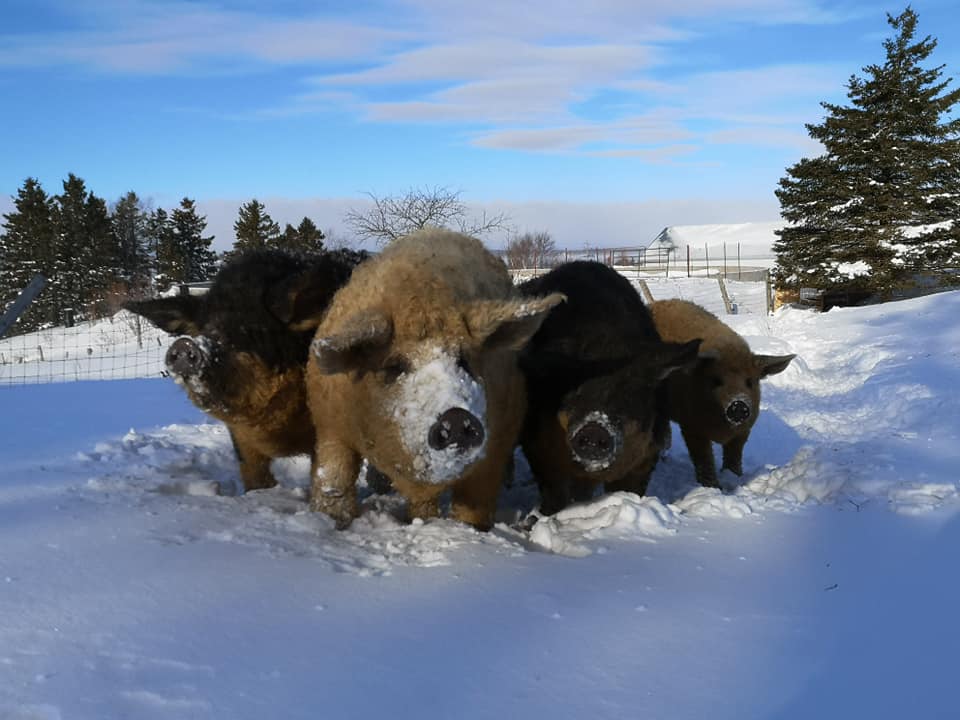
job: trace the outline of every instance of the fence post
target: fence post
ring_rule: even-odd
[[[31,281],[18,296],[2,316],[0,316],[0,338],[4,335],[20,316],[45,286],[46,280],[43,276],[38,274]]]
[[[733,310],[732,305],[725,286],[724,278],[719,276],[718,277],[718,281],[720,289],[721,294],[727,314],[733,314]]]
[[[707,244],[705,243],[704,245],[705,253],[706,277],[709,278],[710,274],[709,256],[709,252]]]
[[[654,299],[645,280],[640,279],[638,283],[643,295],[646,299],[648,303],[654,302]]]
[[[723,264],[722,275],[724,279],[727,277],[727,261],[726,242],[724,241],[722,245],[723,255]]]
[[[768,315],[773,313],[774,306],[772,285],[769,270],[765,270],[765,287],[766,311]]]

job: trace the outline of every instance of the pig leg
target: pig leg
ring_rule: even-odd
[[[414,483],[401,479],[394,481],[394,485],[401,496],[407,500],[407,513],[410,519],[428,519],[439,516],[439,499],[443,492],[444,486]]]
[[[241,480],[245,491],[271,488],[276,486],[277,482],[270,469],[270,457],[265,455],[257,449],[255,445],[241,434],[230,430],[230,436],[239,463]]]
[[[608,493],[622,491],[634,493],[643,497],[646,493],[651,473],[656,460],[656,455],[652,464],[645,464],[643,467],[637,468],[620,479],[616,481],[605,483],[605,491]]]
[[[574,478],[570,484],[572,497],[575,502],[588,502],[594,498],[596,487],[595,483],[588,480],[584,480],[579,478]]]
[[[708,487],[719,487],[711,441],[703,435],[698,435],[687,429],[680,428],[690,456],[695,468],[696,478],[701,485]]]
[[[493,462],[489,458],[481,462],[480,466],[456,483],[453,488],[451,514],[456,519],[469,524],[479,530],[488,530],[493,526],[497,497],[502,483],[504,467],[508,462],[507,458],[500,458],[500,462]]]
[[[362,463],[361,456],[345,445],[336,441],[322,441],[318,440],[311,469],[311,510],[325,513],[335,520],[337,529],[346,529],[359,513],[355,483]]]
[[[541,499],[539,511],[542,515],[551,515],[565,508],[571,501],[571,482],[569,478],[559,476],[555,476],[543,480],[538,473],[537,478]]]
[[[738,436],[723,445],[723,459],[722,468],[731,470],[738,476],[742,476],[743,472],[742,463],[742,456],[747,437],[745,436]]]

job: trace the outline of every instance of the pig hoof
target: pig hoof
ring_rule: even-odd
[[[353,520],[358,514],[357,509],[354,502],[342,496],[331,496],[324,494],[315,495],[311,500],[310,507],[312,511],[324,513],[333,519],[338,530],[343,530],[350,526]]]

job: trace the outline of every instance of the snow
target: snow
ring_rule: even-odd
[[[456,358],[437,347],[423,347],[422,357],[412,358],[414,369],[401,375],[397,382],[399,389],[392,415],[399,428],[403,443],[412,460],[412,465],[420,482],[436,484],[447,483],[459,476],[465,467],[483,457],[487,443],[486,414],[486,394],[482,385],[457,364]],[[472,414],[484,429],[483,442],[467,451],[454,445],[440,449],[431,448],[427,441],[431,428],[444,412],[453,408],[461,408]]]
[[[344,533],[306,507],[309,465],[304,457],[275,464],[281,487],[238,496],[235,459],[224,426],[206,419],[169,378],[0,386],[0,718],[136,718],[493,718],[497,717],[602,718],[955,718],[955,649],[960,646],[960,577],[955,569],[960,530],[960,292],[860,308],[838,308],[824,314],[796,309],[722,316],[761,354],[798,354],[786,371],[763,381],[762,412],[744,452],[744,478],[721,474],[725,492],[698,487],[678,430],[645,498],[621,492],[566,510],[523,531],[511,524],[537,497],[522,456],[492,532],[483,534],[448,519],[402,525],[397,497],[366,496],[363,516]]]
[[[718,263],[722,258],[723,248],[725,244],[729,263],[733,264],[736,260],[738,246],[741,260],[750,260],[751,265],[773,266],[775,258],[772,248],[778,238],[775,233],[786,225],[783,220],[768,222],[754,222],[730,224],[686,225],[670,226],[664,230],[652,246],[670,248],[680,257],[685,256],[688,246],[692,254],[698,253],[697,258],[704,254],[704,247],[708,248],[711,259]]]

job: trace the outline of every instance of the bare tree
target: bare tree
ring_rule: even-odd
[[[489,217],[484,212],[479,219],[470,217],[466,204],[460,199],[461,192],[444,187],[410,189],[404,195],[379,197],[371,193],[366,193],[373,203],[373,207],[366,210],[350,209],[343,220],[359,237],[373,239],[381,246],[427,226],[450,228],[476,237],[496,230],[507,229],[508,218],[502,213]]]
[[[533,269],[548,268],[554,265],[558,258],[559,252],[554,241],[548,232],[541,231],[533,233],[529,232],[514,236],[508,242],[504,252],[504,257],[509,269]]]

